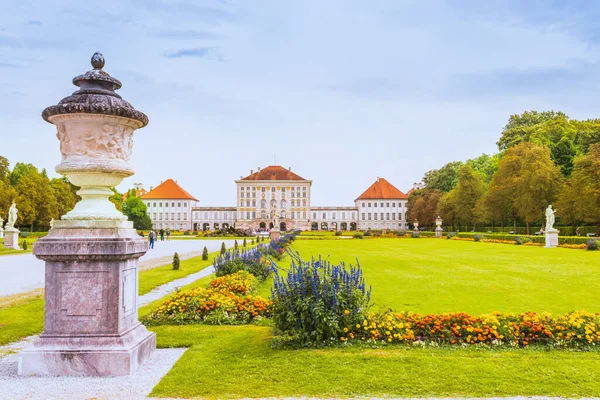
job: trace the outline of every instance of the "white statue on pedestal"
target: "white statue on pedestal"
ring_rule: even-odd
[[[545,214],[546,218],[546,225],[545,230],[546,232],[554,230],[553,226],[555,222],[555,215],[556,209],[552,210],[552,205],[549,205],[546,210]]]
[[[6,225],[6,229],[9,230],[14,230],[14,224],[16,223],[18,210],[17,210],[15,202],[13,200],[12,204],[9,210],[8,216],[8,220]]]
[[[279,221],[277,213],[277,207],[276,203],[273,203],[271,214],[273,226],[274,229],[279,229]]]

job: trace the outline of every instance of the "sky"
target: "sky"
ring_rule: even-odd
[[[447,163],[497,151],[496,143],[510,115],[529,110],[560,110],[577,119],[600,118],[599,87],[600,3],[593,1],[426,1],[357,1],[282,1],[114,0],[92,1],[0,0],[0,154],[14,162],[27,162],[46,169],[52,177],[61,157],[55,127],[41,119],[41,111],[77,90],[71,79],[91,69],[90,56],[100,50],[107,60],[104,70],[124,83],[118,94],[149,116],[150,125],[135,132],[132,162],[136,174],[118,187],[122,192],[140,181],[147,189],[170,177],[199,199],[202,206],[235,206],[235,180],[255,169],[276,163],[313,182],[311,204],[317,206],[348,206],[379,177],[385,178],[405,193],[429,171]]]

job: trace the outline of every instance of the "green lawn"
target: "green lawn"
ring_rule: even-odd
[[[576,310],[600,311],[600,252],[557,248],[553,249],[501,244],[454,241],[443,239],[345,239],[347,240],[295,241],[291,249],[299,252],[303,258],[321,255],[333,262],[343,261],[355,264],[358,257],[367,283],[373,287],[372,297],[376,310],[379,306],[422,313],[464,312],[479,314],[494,312],[519,312],[530,311],[560,313]]]
[[[21,247],[21,250],[17,250],[9,249],[4,248],[4,239],[0,239],[0,256],[3,255],[16,254],[31,253],[33,245],[33,243],[39,238],[35,237],[29,237],[25,239],[23,238],[19,238],[19,247]],[[27,250],[22,250],[23,246],[23,241],[27,241]]]
[[[458,396],[593,396],[600,393],[600,352],[581,353],[529,349],[525,350],[512,350],[417,348],[392,347],[384,349],[273,350],[270,345],[270,328],[254,326],[200,326],[163,326],[150,328],[157,333],[159,347],[191,347],[154,389],[150,396],[165,397],[194,397],[211,398],[302,397],[439,396],[449,397]]]

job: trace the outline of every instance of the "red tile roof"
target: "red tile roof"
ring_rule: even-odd
[[[198,201],[197,199],[186,191],[173,180],[172,179],[168,179],[152,190],[142,196],[142,199],[187,199],[191,200]]]
[[[287,169],[280,166],[269,166],[241,179],[244,180],[274,180],[297,181],[305,181],[305,179]]]
[[[359,196],[356,200],[365,199],[406,199],[409,197],[399,190],[386,180],[383,178],[378,178],[376,182],[371,185],[364,193]]]

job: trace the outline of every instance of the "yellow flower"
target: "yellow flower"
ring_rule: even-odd
[[[346,315],[350,314],[350,311],[349,310],[345,310],[344,312]]]
[[[348,328],[346,326],[343,330],[344,332],[348,332]]]

